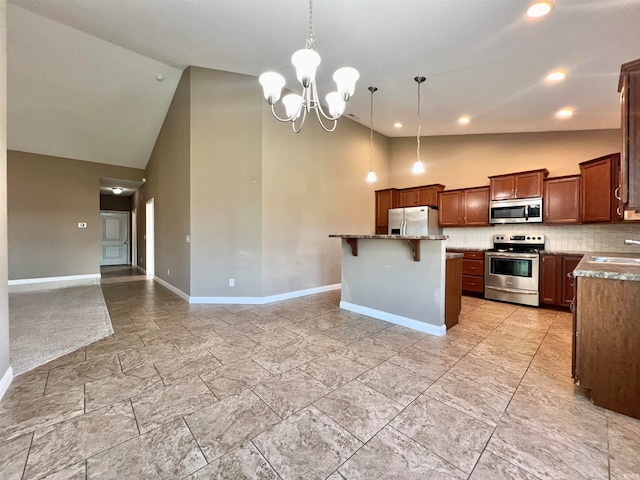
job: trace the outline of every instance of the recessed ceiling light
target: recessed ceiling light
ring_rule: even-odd
[[[556,70],[549,73],[546,78],[548,81],[555,82],[564,80],[566,77],[566,72],[565,72],[561,70]]]
[[[552,9],[554,5],[550,2],[546,1],[540,1],[542,2],[537,2],[531,5],[527,10],[527,15],[531,18],[538,18],[547,15]]]
[[[155,79],[159,82],[165,81],[163,80],[165,79],[164,75],[160,74],[157,74],[155,77]]]
[[[118,195],[122,193],[124,191],[123,188],[119,187],[113,187],[112,190],[114,194]]]
[[[403,124],[399,122],[395,122],[397,123],[394,123],[394,127],[397,128],[402,128]]]
[[[566,119],[572,117],[574,113],[573,109],[569,108],[564,108],[555,113],[556,117],[562,119]]]
[[[470,122],[470,117],[465,115],[466,116],[462,116],[458,119],[458,123],[464,125],[471,123]]]

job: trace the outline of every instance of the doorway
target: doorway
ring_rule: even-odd
[[[146,274],[149,276],[155,276],[155,263],[154,240],[154,199],[152,198],[146,202]]]
[[[130,216],[129,212],[113,211],[100,211],[101,227],[101,252],[100,265],[124,265],[130,263],[129,256],[129,220]]]

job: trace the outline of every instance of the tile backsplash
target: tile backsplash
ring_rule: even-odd
[[[604,252],[619,253],[623,252],[640,254],[640,245],[625,245],[624,240],[630,238],[640,240],[640,222],[638,223],[616,224],[595,224],[548,226],[541,224],[528,224],[524,225],[516,224],[501,225],[493,227],[463,228],[443,228],[443,234],[450,236],[445,245],[449,248],[492,248],[492,235],[499,234],[511,235],[516,234],[546,234],[545,250],[568,252]]]

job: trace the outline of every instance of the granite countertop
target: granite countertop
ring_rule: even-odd
[[[617,280],[640,281],[640,255],[628,253],[605,253],[587,252],[584,256],[573,272],[575,276],[611,279]],[[637,264],[621,264],[595,261],[594,259],[599,257],[639,259]]]
[[[389,235],[367,234],[330,234],[329,237],[334,238],[366,239],[400,240],[447,240],[449,237],[446,235]]]
[[[490,248],[492,247],[480,248],[459,247],[453,246],[447,246],[446,251],[447,249],[447,252],[455,250],[457,251],[458,250],[470,252],[484,252]]]
[[[553,255],[568,255],[581,256],[595,254],[592,252],[577,251],[547,250],[542,250],[541,249],[540,254]],[[617,254],[606,254],[609,255],[614,256]]]
[[[464,254],[462,253],[457,253],[447,252],[446,255],[446,259],[463,258]]]

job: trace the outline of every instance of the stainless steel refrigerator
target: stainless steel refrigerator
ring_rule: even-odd
[[[441,234],[442,230],[438,226],[438,221],[437,210],[433,208],[425,206],[420,206],[416,207],[411,207],[390,209],[389,214],[388,235],[434,235]]]

